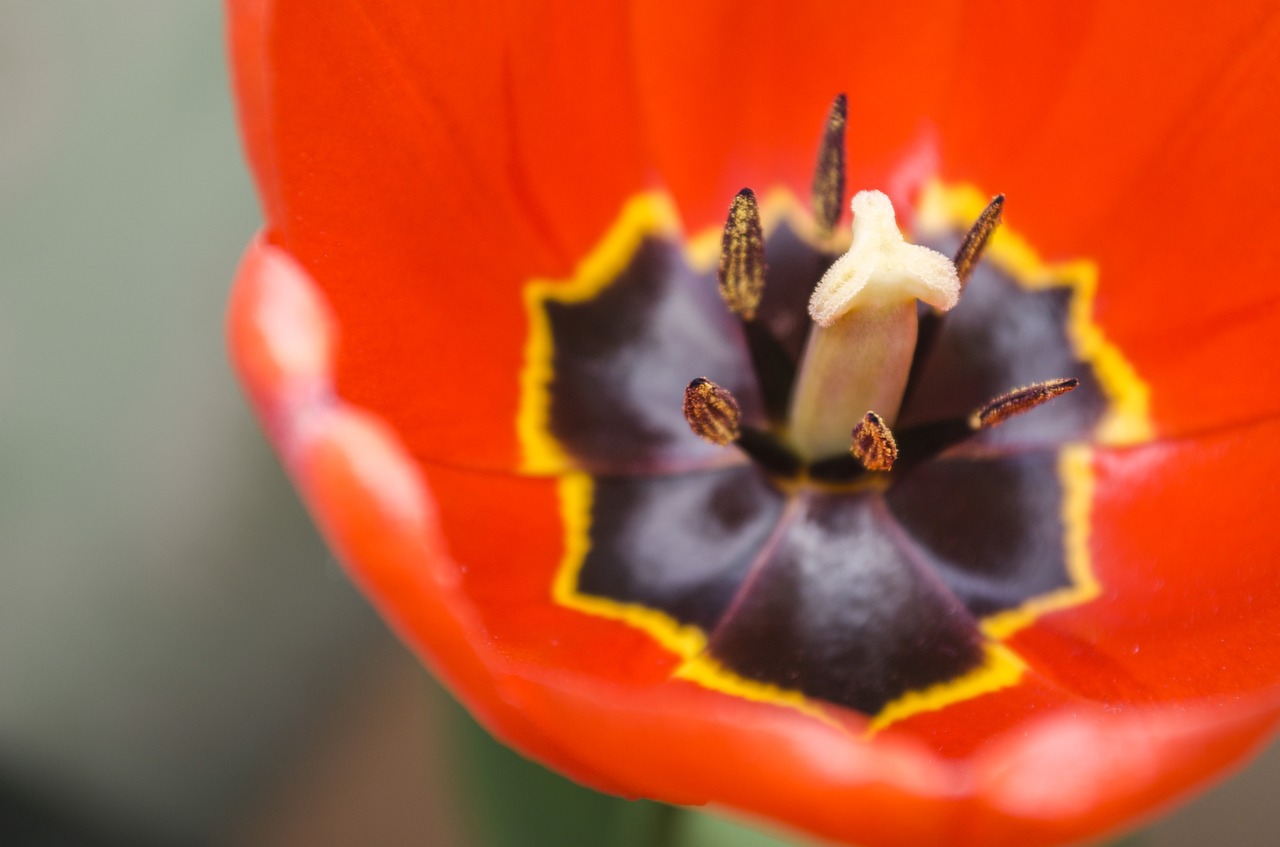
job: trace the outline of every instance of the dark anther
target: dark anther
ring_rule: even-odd
[[[1061,395],[1071,391],[1079,385],[1079,380],[1075,378],[1063,378],[1038,383],[1006,393],[988,402],[970,416],[969,425],[974,430],[991,428],[1014,416],[1031,410]]]
[[[825,125],[812,185],[812,204],[818,234],[825,239],[833,233],[839,221],[842,210],[845,185],[845,142],[847,118],[847,96],[841,92],[835,99],[830,108]]]
[[[692,431],[702,439],[721,446],[730,444],[738,438],[741,414],[739,404],[730,392],[707,379],[700,377],[691,381],[685,390],[683,404],[683,413]]]
[[[969,230],[956,253],[954,260],[962,291],[978,262],[991,236],[1000,224],[1005,197],[1001,193],[992,199]]]
[[[734,197],[724,228],[718,278],[721,296],[732,311],[747,321],[753,320],[763,292],[765,280],[764,240],[757,201],[752,189],[744,188]]]
[[[898,457],[898,447],[890,429],[880,416],[873,411],[868,411],[862,419],[853,429],[850,451],[868,471],[888,472]]]

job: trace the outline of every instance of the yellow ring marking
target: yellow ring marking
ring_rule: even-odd
[[[674,204],[668,195],[651,191],[627,202],[617,222],[567,280],[532,280],[524,291],[529,329],[516,430],[523,452],[522,472],[534,475],[560,475],[559,492],[566,547],[550,593],[559,605],[639,628],[684,661],[673,676],[742,698],[786,707],[834,724],[825,706],[798,691],[753,681],[729,671],[706,654],[707,633],[648,606],[582,594],[577,589],[579,574],[589,551],[593,480],[579,471],[548,429],[554,341],[544,305],[549,300],[566,303],[589,301],[621,274],[645,237],[664,236],[683,244],[686,262],[703,273],[717,266],[721,233],[715,228],[681,241],[682,228]],[[1084,603],[1098,596],[1100,587],[1089,562],[1088,544],[1093,485],[1091,448],[1084,444],[1064,446],[1059,455],[1066,566],[1073,585],[1032,598],[1020,606],[981,619],[980,628],[989,640],[983,665],[958,678],[903,695],[871,717],[865,733],[869,736],[902,719],[1017,684],[1027,666],[1003,641],[1044,614]],[[1098,268],[1087,260],[1048,266],[1017,232],[1004,225],[993,236],[984,256],[1026,289],[1071,288],[1067,333],[1079,357],[1092,364],[1109,406],[1095,436],[1103,444],[1132,444],[1152,438],[1148,388],[1121,352],[1092,320]],[[924,233],[964,231],[986,205],[987,198],[970,185],[946,186],[936,181],[925,187],[917,213],[917,227]],[[785,219],[797,233],[814,233],[812,215],[789,191],[769,191],[760,204],[765,237]],[[847,229],[828,242],[802,235],[812,245],[840,251],[848,242]]]

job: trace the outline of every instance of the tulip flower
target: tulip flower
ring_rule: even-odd
[[[612,794],[722,807],[834,840],[863,845],[1049,845],[1091,839],[1137,824],[1241,765],[1280,720],[1280,538],[1266,517],[1280,492],[1280,366],[1269,351],[1280,328],[1276,91],[1275,12],[1267,5],[1092,4],[1005,10],[987,3],[515,5],[227,0],[238,115],[266,219],[236,277],[228,323],[232,359],[261,421],[331,546],[399,635],[497,738],[576,780]]]

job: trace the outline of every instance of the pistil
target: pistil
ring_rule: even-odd
[[[801,457],[811,462],[847,451],[851,424],[860,420],[870,410],[889,428],[898,413],[909,375],[917,337],[917,298],[944,312],[955,305],[961,285],[955,267],[947,257],[925,247],[907,243],[898,230],[889,197],[877,191],[863,191],[854,197],[852,240],[849,252],[837,259],[816,287],[808,308],[814,323],[800,367],[791,405],[788,440]]]

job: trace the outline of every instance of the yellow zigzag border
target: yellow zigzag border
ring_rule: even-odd
[[[796,691],[749,680],[727,670],[705,654],[707,634],[654,608],[583,594],[577,590],[578,577],[589,550],[593,480],[579,471],[548,429],[554,341],[544,303],[588,301],[619,276],[646,237],[665,237],[684,245],[685,260],[698,272],[714,268],[719,256],[720,230],[709,230],[683,242],[679,216],[669,196],[654,191],[633,197],[601,242],[566,280],[532,280],[524,290],[529,323],[517,426],[525,474],[561,476],[558,488],[565,534],[565,553],[550,591],[556,603],[577,611],[626,623],[645,632],[684,661],[675,676],[727,694],[786,707],[834,724],[824,705]],[[1033,598],[1017,608],[986,617],[979,624],[990,641],[983,665],[960,678],[901,696],[872,718],[866,732],[872,734],[895,722],[1018,683],[1026,666],[1002,641],[1046,613],[1087,602],[1101,590],[1090,565],[1088,543],[1093,486],[1092,451],[1088,445],[1070,445],[1061,451],[1059,461],[1067,568],[1073,585]],[[1072,289],[1067,334],[1079,357],[1092,363],[1109,406],[1095,436],[1104,444],[1132,444],[1150,439],[1149,390],[1119,349],[1110,343],[1092,318],[1098,275],[1096,265],[1088,261],[1046,265],[1026,240],[1004,225],[992,237],[984,257],[1029,290],[1059,287]],[[932,182],[922,191],[916,226],[923,235],[964,231],[986,205],[987,198],[971,186]],[[780,188],[766,195],[759,206],[766,235],[786,220],[797,233],[814,233],[812,217],[795,196]],[[830,243],[807,237],[814,246],[840,250],[849,242],[847,230]]]

